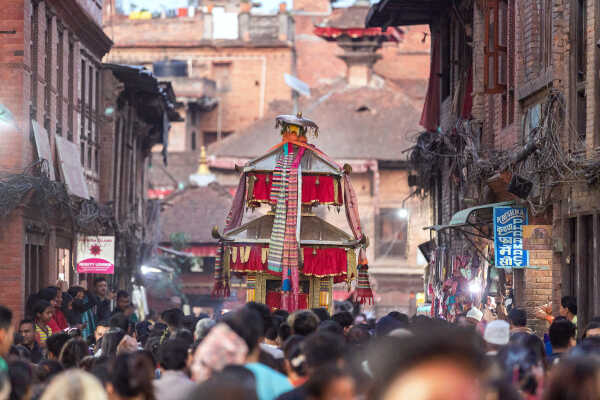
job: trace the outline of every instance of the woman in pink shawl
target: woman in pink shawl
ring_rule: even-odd
[[[218,372],[228,365],[241,365],[245,363],[248,352],[248,347],[243,339],[224,323],[220,323],[214,326],[195,351],[191,367],[192,379],[196,382],[203,382],[210,378],[214,372]]]

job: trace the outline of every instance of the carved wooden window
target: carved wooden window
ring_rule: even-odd
[[[508,17],[508,6],[506,0],[488,0],[485,9],[485,35],[484,58],[484,85],[486,93],[504,93],[507,83],[507,61]]]

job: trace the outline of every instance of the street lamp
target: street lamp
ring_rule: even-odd
[[[404,208],[401,208],[397,210],[397,217],[401,219],[407,219],[409,215],[409,213],[408,209]]]

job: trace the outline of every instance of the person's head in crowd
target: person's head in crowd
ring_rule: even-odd
[[[306,310],[298,312],[295,316],[292,327],[292,333],[300,335],[307,336],[316,331],[319,324],[319,318],[311,311]]]
[[[236,312],[229,313],[223,317],[222,322],[214,326],[196,348],[191,366],[192,379],[197,382],[204,382],[227,365],[241,365],[247,362],[257,362],[260,354],[260,349],[258,341],[262,332],[262,319],[257,312],[248,308],[243,308]]]
[[[229,373],[225,374],[217,373],[209,379],[202,382],[191,394],[188,398],[196,400],[212,400],[216,399],[225,400],[258,400],[256,389],[252,387],[256,386],[254,374],[249,370],[243,367],[227,366],[227,369],[235,368],[235,373]],[[251,386],[248,382],[253,382]]]
[[[0,400],[8,400],[10,395],[11,391],[10,379],[8,375],[8,372],[4,370],[0,370]]]
[[[63,347],[60,353],[59,357],[59,361],[61,362],[65,369],[72,368],[77,368],[83,358],[89,355],[89,350],[86,342],[81,339],[72,338],[68,340]]]
[[[284,365],[285,371],[292,385],[296,387],[305,382],[307,373],[306,368],[306,358],[302,352],[301,344],[306,337],[298,335],[292,335],[283,343],[284,359]]]
[[[259,355],[258,362],[269,367],[274,370],[279,372],[284,375],[286,374],[285,367],[283,357],[277,358],[270,353],[266,351],[260,350]]]
[[[272,314],[276,316],[281,317],[285,322],[289,316],[290,315],[288,311],[281,309],[276,309],[278,310],[274,310]]]
[[[106,388],[110,381],[112,365],[112,361],[109,357],[103,356],[98,357],[94,357],[94,362],[89,371],[94,377],[100,381],[102,385]]]
[[[500,365],[504,381],[512,384],[524,393],[533,396],[541,394],[544,374],[544,356],[539,354],[533,347],[523,345],[523,343],[511,343],[501,349],[498,353],[497,359]]]
[[[102,277],[98,277],[93,280],[93,287],[95,295],[103,299],[106,297],[108,290],[108,286],[106,278]]]
[[[331,364],[342,366],[346,347],[344,337],[328,332],[318,332],[307,337],[302,343],[301,350],[306,359],[307,374],[310,375],[319,368],[326,365]]]
[[[10,381],[11,390],[9,400],[26,400],[30,399],[33,380],[33,372],[29,362],[18,360],[17,361],[13,361],[8,364],[8,373]]]
[[[466,316],[466,322],[474,326],[478,325],[482,320],[483,318],[483,312],[476,307],[471,307],[467,313]]]
[[[135,399],[138,400],[154,400],[154,395],[152,381],[154,374],[154,367],[149,361],[146,356],[136,353],[126,353],[118,356],[115,361],[112,368],[110,381],[107,386],[107,390],[111,398],[117,400]]]
[[[509,343],[510,335],[510,324],[505,321],[501,320],[495,320],[488,323],[485,328],[483,337],[486,343],[488,350],[488,354],[496,354],[498,350]]]
[[[565,318],[556,318],[550,326],[549,329],[549,337],[551,345],[552,345],[553,353],[560,353],[565,352],[576,344],[576,328],[574,324]]]
[[[403,323],[399,320],[389,315],[386,315],[379,320],[376,324],[375,329],[375,335],[378,337],[382,337],[387,335],[391,332],[397,329],[407,328],[407,325]]]
[[[361,325],[356,325],[351,328],[346,335],[348,345],[355,347],[360,347],[358,348],[364,347],[368,345],[371,338],[368,326],[363,324]]]
[[[586,326],[583,333],[582,338],[596,337],[600,336],[600,322],[596,321],[590,321]]]
[[[527,315],[525,311],[521,309],[516,308],[512,308],[508,315],[508,319],[512,328],[517,327],[525,327],[527,324]]]
[[[290,326],[287,322],[282,322],[279,326],[277,334],[278,335],[278,339],[277,339],[279,343],[284,343],[292,334],[292,330]]]
[[[338,367],[332,366],[319,369],[313,374],[306,384],[306,388],[310,399],[319,400],[354,400],[356,397],[356,387],[354,379],[351,373]]]
[[[406,314],[398,312],[399,311],[392,311],[386,315],[396,319],[402,323],[408,325],[409,323],[409,318]]]
[[[215,375],[212,379],[216,381],[221,381],[225,382],[228,381],[232,382],[236,382],[246,388],[250,392],[256,392],[256,379],[253,373],[248,369],[243,366],[235,365],[229,365],[224,368],[219,372],[215,374]]]
[[[316,314],[320,321],[321,322],[331,319],[331,317],[328,310],[327,309],[323,307],[318,307],[320,308],[312,308],[311,311],[312,311]]]
[[[249,302],[244,306],[257,312],[261,316],[263,323],[263,333],[261,336],[261,342],[265,338],[267,330],[273,327],[273,323],[270,310],[268,306],[264,304],[255,302]]]
[[[543,341],[537,335],[523,332],[517,332],[511,336],[510,341],[511,344],[516,344],[525,347],[534,352],[537,360],[541,360],[542,365],[545,371],[547,368],[547,360],[545,346]]]
[[[191,314],[189,315],[184,315],[183,322],[183,328],[189,331],[190,332],[194,332],[195,327],[198,320],[199,320],[195,315]]]
[[[8,354],[14,338],[14,328],[12,322],[13,318],[13,314],[11,310],[5,307],[0,305],[0,357],[4,357]]]
[[[322,321],[319,325],[317,329],[317,332],[327,331],[335,334],[344,335],[344,329],[340,324],[340,323],[332,319],[333,320],[328,320]]]
[[[23,319],[19,324],[19,333],[21,337],[21,343],[29,348],[33,347],[35,342],[35,324],[33,320],[29,319]]]
[[[422,400],[445,399],[478,399],[482,397],[482,382],[486,359],[484,354],[482,341],[473,330],[440,324],[433,329],[426,326],[413,328],[415,334],[406,338],[384,337],[380,339],[378,345],[369,352],[368,365],[374,376],[372,398],[385,400],[400,399]]]
[[[61,332],[60,333],[56,333],[48,337],[46,342],[47,354],[47,358],[53,360],[58,360],[62,349],[66,342],[70,340],[70,338],[68,334]]]
[[[120,312],[124,312],[128,306],[130,306],[131,302],[130,301],[130,296],[128,292],[124,290],[119,290],[118,292],[117,290],[116,301],[116,309]]]
[[[170,339],[160,346],[159,353],[159,365],[164,370],[170,370],[178,371],[185,370],[188,353],[188,344],[182,340],[174,339]]]
[[[135,334],[137,339],[143,347],[145,344],[149,336],[150,330],[149,332],[149,327],[148,323],[145,322],[147,321],[143,321],[135,324]]]
[[[17,345],[12,345],[10,350],[9,353],[9,358],[19,360],[30,360],[31,358],[31,352],[28,348],[21,344]]]
[[[117,350],[119,345],[127,333],[119,328],[112,328],[102,337],[101,350],[101,354],[109,357],[113,357],[117,354]]]
[[[164,311],[161,316],[161,318],[168,327],[169,331],[172,333],[182,328],[183,326],[183,321],[184,315],[182,310],[177,308],[173,308]]]
[[[207,318],[203,318],[205,319],[200,319],[196,324],[196,326],[194,332],[194,336],[195,340],[199,341],[203,340],[210,330],[216,323],[213,319]]]
[[[139,350],[139,346],[137,340],[131,336],[125,334],[119,343],[117,347],[117,353],[115,354],[119,355],[125,353],[133,353],[138,351]]]
[[[118,328],[119,329],[125,332],[128,332],[130,323],[128,318],[122,313],[117,313],[113,315],[112,315],[110,319],[109,324],[110,329]]]
[[[94,368],[99,357],[98,358],[91,355],[87,355],[81,359],[79,363],[79,368],[83,369],[84,371],[89,372]]]
[[[600,398],[600,386],[598,383],[600,379],[600,366],[597,360],[589,357],[574,357],[564,359],[551,369],[548,379],[548,383],[542,400],[586,399],[596,399]]]
[[[269,326],[265,331],[264,343],[274,346],[279,346],[282,344],[278,340],[278,331],[279,327],[284,321],[283,317],[275,315],[270,315],[271,322]]]
[[[595,358],[600,359],[600,336],[592,336],[583,339],[574,347],[569,350],[568,357],[585,357],[590,356]]]
[[[255,362],[258,361],[260,350],[258,345],[264,331],[263,318],[257,311],[249,307],[245,307],[235,312],[230,313],[223,318],[223,322],[241,338],[243,339],[247,346],[248,350],[248,354],[247,358]]]
[[[62,364],[56,360],[43,360],[35,367],[35,371],[34,371],[37,382],[41,383],[45,383],[50,381],[53,377],[57,375],[64,370]]]
[[[96,343],[98,343],[110,328],[110,324],[109,321],[103,320],[97,322],[95,332],[94,330],[94,335]]]
[[[101,383],[92,375],[84,371],[77,369],[72,369],[57,376],[48,386],[42,395],[41,400],[107,400],[108,397]]]
[[[158,360],[159,356],[160,349],[161,343],[161,337],[157,336],[153,336],[155,337],[149,337],[144,346],[144,350],[151,354],[155,360]]]
[[[62,293],[62,303],[61,308],[64,314],[65,313],[70,313],[73,309],[73,297],[66,292]]]
[[[79,286],[72,286],[68,289],[67,293],[72,296],[74,300],[83,300],[85,297],[85,290],[83,287]]]
[[[577,314],[577,302],[576,297],[572,296],[562,296],[559,308],[559,315],[566,318],[571,322]]]
[[[178,331],[171,338],[176,339],[185,343],[188,347],[188,348],[192,345],[194,341],[194,337],[192,333],[188,330],[186,329],[182,329]]]
[[[53,308],[58,306],[57,302],[58,294],[60,293],[58,289],[55,287],[48,287],[41,289],[38,294],[38,298],[49,302]]]
[[[342,311],[337,313],[332,316],[332,319],[340,324],[344,330],[344,333],[347,333],[354,321],[354,317],[353,316],[350,312],[346,311]]]
[[[37,301],[33,308],[33,311],[35,316],[35,320],[36,324],[46,327],[45,326],[49,323],[53,316],[54,308],[49,301],[41,299]]]

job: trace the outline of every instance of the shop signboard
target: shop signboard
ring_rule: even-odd
[[[77,273],[106,274],[114,274],[115,244],[115,236],[79,236],[77,244]]]
[[[523,227],[523,248],[529,252],[529,265],[533,267],[538,267],[543,268],[552,266],[552,225],[527,225]]]
[[[523,268],[529,266],[529,256],[528,251],[524,249],[523,242],[523,226],[527,225],[528,221],[527,209],[524,207],[494,207],[493,213],[494,221],[494,232],[495,266],[498,268]]]

